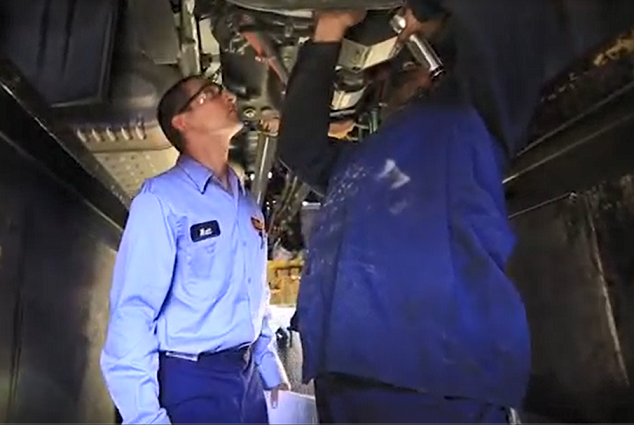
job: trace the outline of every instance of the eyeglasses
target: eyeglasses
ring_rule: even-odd
[[[221,95],[223,91],[223,87],[221,85],[214,83],[207,83],[200,88],[196,93],[190,97],[184,105],[178,112],[178,114],[182,113],[190,109],[192,105],[196,105],[200,106],[209,101],[213,100],[217,98]]]

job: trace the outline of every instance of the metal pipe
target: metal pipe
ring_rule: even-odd
[[[311,190],[309,186],[301,181],[297,176],[293,175],[286,183],[279,203],[273,211],[269,225],[269,240],[271,244],[275,244],[284,232],[289,224],[290,220],[301,210],[304,201],[307,197]]]
[[[444,65],[429,42],[416,34],[411,34],[406,41],[406,45],[416,60],[427,69],[433,81],[444,73]],[[390,20],[390,24],[392,28],[397,34],[401,34],[407,25],[405,17],[399,14],[395,14]]]
[[[255,51],[258,56],[267,63],[268,66],[273,70],[284,85],[287,85],[290,75],[289,71],[286,68],[280,56],[266,35],[255,31],[245,31],[241,33]]]
[[[183,0],[181,8],[180,19],[181,53],[179,60],[179,67],[183,76],[199,75],[201,71],[199,45],[199,39],[197,22],[194,14],[195,0]]]
[[[277,145],[277,138],[263,132],[259,132],[256,161],[256,168],[251,190],[255,197],[258,204],[263,205],[269,178],[269,174],[272,168],[275,156]]]
[[[378,130],[380,121],[379,116],[379,111],[377,108],[373,108],[370,112],[369,123],[368,130],[369,128],[370,133],[374,133]]]

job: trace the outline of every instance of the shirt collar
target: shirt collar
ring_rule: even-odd
[[[201,193],[205,192],[210,180],[215,180],[215,183],[220,184],[213,171],[203,165],[188,155],[181,154],[177,161],[177,166],[181,168],[196,186]],[[243,184],[231,166],[229,166],[228,173],[229,183],[231,187],[234,187],[231,181],[236,181],[240,192],[244,195],[244,188]]]

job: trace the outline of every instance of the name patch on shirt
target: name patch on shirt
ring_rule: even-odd
[[[216,237],[220,235],[220,229],[219,224],[217,220],[205,222],[192,225],[190,229],[190,235],[193,242],[198,242],[209,238]]]

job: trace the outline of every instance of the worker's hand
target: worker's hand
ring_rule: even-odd
[[[287,383],[283,383],[278,386],[272,389],[271,390],[270,401],[271,399],[271,407],[273,408],[277,408],[278,404],[279,396],[279,392],[282,391],[286,391],[290,390],[289,386]]]
[[[260,121],[260,126],[263,131],[268,134],[275,136],[277,135],[279,131],[280,119],[279,117],[274,117],[269,119],[263,120]]]
[[[347,29],[359,23],[366,17],[366,10],[344,10],[338,11],[330,10],[326,11],[315,12],[315,16],[317,21],[315,32],[313,39],[316,42],[334,42],[341,41]]]
[[[349,118],[345,120],[330,122],[328,135],[333,138],[342,139],[346,137],[355,126],[355,122]]]
[[[418,33],[426,37],[428,37],[437,31],[443,24],[444,17],[440,17],[432,20],[421,22],[416,18],[410,8],[405,8],[399,12],[404,16],[406,23],[405,29],[399,34],[398,39],[399,42],[404,42],[411,34]]]

